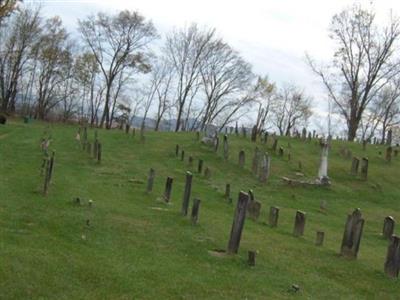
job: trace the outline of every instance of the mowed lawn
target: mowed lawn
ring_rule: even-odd
[[[34,122],[28,125],[17,119],[0,128],[0,299],[293,299],[399,299],[399,282],[387,277],[383,271],[388,242],[381,235],[384,218],[389,215],[400,221],[400,155],[389,163],[384,160],[385,146],[368,145],[365,152],[360,144],[334,141],[329,156],[329,173],[332,183],[331,187],[291,187],[282,182],[281,176],[302,179],[316,178],[319,161],[319,144],[314,138],[311,142],[279,137],[279,145],[286,149],[283,158],[271,152],[272,138],[267,144],[250,142],[249,138],[229,136],[230,154],[228,162],[223,159],[222,141],[217,152],[196,140],[195,133],[146,132],[146,141],[142,144],[137,131],[135,136],[119,130],[97,130],[102,146],[102,160],[99,165],[74,139],[79,126]],[[256,199],[263,204],[259,221],[246,220],[238,255],[221,257],[209,254],[211,250],[226,249],[238,193],[253,189]],[[356,208],[361,209],[365,222],[359,254],[355,261],[338,256],[346,217]],[[192,197],[201,199],[199,224],[195,226],[180,214],[186,171],[193,171]],[[44,179],[40,174],[43,155],[40,148],[41,137],[45,131],[52,135],[50,149],[56,151],[54,172],[48,196],[42,194]],[[255,145],[272,155],[271,176],[267,184],[260,184],[250,171]],[[368,156],[370,163],[368,181],[349,175],[351,160],[340,155],[343,146],[359,157]],[[298,209],[306,212],[305,236],[298,238],[292,236],[295,213]],[[271,205],[280,207],[278,228],[270,228],[266,223]],[[174,178],[170,205],[161,200],[167,176]],[[148,172],[151,167],[156,173],[154,189],[149,195],[145,192]],[[209,179],[197,173],[198,158],[212,171]],[[255,268],[247,265],[247,250],[258,250]],[[325,241],[322,247],[315,246],[316,230],[325,231]],[[238,165],[238,152],[243,149],[246,154],[246,166],[241,170]],[[226,182],[231,184],[233,203],[229,204],[224,197]],[[184,162],[174,155],[176,143],[186,152]],[[89,142],[93,142],[95,129],[88,129]],[[320,202],[325,200],[327,207],[325,214],[320,211]],[[301,160],[303,177],[296,175]],[[194,158],[193,168],[188,165],[189,155]],[[293,283],[301,287],[297,293],[292,289]],[[80,206],[73,201],[77,196],[81,199]],[[289,150],[291,154],[290,162],[287,156]]]

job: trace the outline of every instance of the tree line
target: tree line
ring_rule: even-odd
[[[256,127],[257,131],[270,130],[277,131],[282,135],[288,135],[308,124],[312,111],[313,99],[300,87],[292,83],[278,86],[265,74],[254,74],[251,65],[212,28],[202,27],[196,24],[174,29],[164,35],[159,34],[153,23],[136,11],[121,11],[114,14],[98,13],[77,21],[78,36],[74,37],[67,31],[59,17],[45,18],[40,9],[21,5],[15,10],[16,0],[0,0],[0,108],[3,113],[18,114],[44,120],[55,119],[66,122],[73,120],[108,129],[132,122],[135,117],[140,117],[142,127],[148,126],[145,120],[152,119],[154,129],[158,130],[167,124],[170,130],[203,130],[211,125],[220,130],[239,121]],[[381,131],[383,141],[386,130],[399,123],[398,65],[396,47],[399,33],[398,20],[392,17],[387,28],[376,25],[374,13],[355,5],[332,17],[330,36],[336,43],[336,50],[331,64],[318,64],[308,55],[307,60],[311,68],[321,79],[336,110],[346,121],[349,141],[359,135],[366,140]]]

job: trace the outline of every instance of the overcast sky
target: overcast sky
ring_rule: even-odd
[[[173,28],[187,25],[193,22],[210,27],[215,27],[220,36],[236,49],[240,51],[244,58],[252,64],[254,72],[261,75],[268,74],[271,79],[279,84],[286,82],[294,83],[304,88],[306,92],[314,97],[314,106],[316,113],[326,109],[326,97],[320,82],[310,71],[304,60],[305,51],[319,61],[328,61],[332,54],[333,46],[328,37],[328,29],[330,21],[333,15],[356,2],[368,7],[372,5],[377,13],[378,20],[383,23],[388,16],[391,9],[395,15],[400,16],[400,0],[353,1],[347,0],[208,0],[67,0],[48,0],[46,1],[24,1],[34,3],[39,2],[43,4],[43,11],[48,16],[59,15],[70,30],[75,30],[77,26],[76,20],[99,11],[112,13],[124,9],[137,10],[147,18],[152,20],[161,35]]]

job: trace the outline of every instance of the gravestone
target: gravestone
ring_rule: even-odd
[[[179,154],[179,148],[180,148],[178,144],[177,144],[175,148],[175,153],[177,158]]]
[[[192,179],[193,177],[191,172],[187,171],[186,174],[186,178],[184,191],[182,203],[182,207],[181,212],[183,216],[186,216],[188,212],[188,210],[190,199],[192,183]]]
[[[192,210],[191,215],[191,220],[193,225],[196,225],[198,222],[199,216],[199,212],[201,200],[196,198],[195,198],[193,202]]]
[[[224,155],[224,159],[227,160],[229,156],[229,152],[228,137],[227,135],[224,135],[223,145]]]
[[[389,240],[391,240],[390,239],[394,232],[395,222],[394,218],[391,216],[387,216],[384,220],[383,229],[382,233],[383,237]]]
[[[244,226],[247,208],[247,204],[249,200],[249,195],[241,191],[239,195],[231,229],[230,236],[228,244],[227,251],[230,254],[236,254],[238,251],[240,243],[242,231]]]
[[[268,153],[264,153],[261,159],[261,165],[259,177],[260,182],[266,183],[268,179],[270,173],[270,169],[271,159]]]
[[[244,168],[245,162],[245,154],[244,150],[241,150],[239,153],[239,166],[242,168]]]
[[[361,177],[362,179],[367,180],[368,176],[368,162],[369,162],[368,158],[364,157],[363,156],[361,163]]]
[[[360,158],[354,157],[353,156],[351,168],[351,173],[350,171],[351,175],[357,176],[356,175],[358,174],[359,162],[360,162],[359,159]]]
[[[277,207],[272,206],[270,207],[269,218],[269,225],[272,227],[277,227],[278,223],[279,215],[279,208]]]
[[[320,165],[319,167],[318,174],[318,178],[321,183],[325,185],[325,184],[329,185],[330,183],[328,175],[328,162],[329,144],[327,143],[321,143]]]
[[[341,247],[341,255],[351,258],[356,258],[358,253],[362,234],[364,224],[364,220],[362,217],[360,209],[355,209],[351,215],[348,215],[345,226]]]
[[[318,246],[322,246],[324,241],[324,237],[325,233],[321,231],[317,231],[316,234],[316,240],[315,245]]]
[[[257,175],[258,171],[259,162],[260,152],[258,148],[259,147],[255,147],[254,154],[252,162],[252,171],[254,175]]]
[[[259,218],[261,209],[261,203],[258,201],[254,199],[254,195],[252,195],[252,191],[249,191],[250,200],[247,205],[248,214],[249,218],[250,218],[255,221]],[[253,196],[250,196],[251,195]]]
[[[397,235],[393,235],[390,240],[389,246],[388,246],[386,258],[384,266],[384,271],[389,277],[396,278],[398,277],[400,268],[400,239]]]
[[[153,187],[155,174],[155,171],[152,167],[149,172],[147,186],[146,190],[147,192],[148,193],[152,191]]]
[[[202,174],[200,173],[202,173],[203,165],[203,160],[201,159],[199,159],[198,164],[198,173]]]
[[[166,203],[170,202],[171,193],[172,189],[173,179],[172,177],[167,177],[165,188],[164,195],[164,199]]]
[[[297,237],[302,236],[304,233],[305,224],[306,220],[306,213],[299,210],[296,213],[294,226],[293,235]]]

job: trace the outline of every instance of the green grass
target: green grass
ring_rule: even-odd
[[[364,152],[361,145],[334,141],[329,158],[329,172],[333,185],[328,188],[289,187],[282,182],[281,176],[294,177],[300,159],[307,179],[316,177],[319,160],[319,147],[316,140],[309,142],[281,137],[279,144],[285,147],[291,143],[291,161],[273,154],[270,180],[264,186],[251,173],[251,160],[255,145],[245,138],[230,136],[230,159],[224,162],[221,146],[218,153],[196,141],[194,133],[164,133],[146,132],[146,144],[141,144],[138,137],[127,136],[124,132],[99,130],[99,138],[103,146],[103,157],[100,165],[79,148],[75,140],[77,126],[51,125],[40,123],[24,124],[16,119],[0,129],[0,299],[290,299],[398,299],[398,282],[386,277],[382,271],[388,243],[380,235],[384,219],[388,214],[400,221],[400,156],[389,164],[383,159],[384,147],[369,145]],[[257,200],[263,204],[259,221],[246,220],[238,256],[216,257],[209,254],[209,250],[226,248],[238,192],[253,189]],[[365,222],[358,260],[351,260],[338,256],[346,215],[357,207],[361,208]],[[180,214],[188,155],[194,156],[192,197],[199,197],[201,201],[199,225],[192,226],[189,219]],[[42,195],[43,178],[40,174],[41,160],[40,139],[46,126],[50,126],[52,141],[50,148],[57,151],[53,180],[47,198]],[[349,175],[351,161],[339,155],[342,146],[349,147],[354,155],[370,157],[369,178],[366,182]],[[307,212],[305,235],[299,239],[292,236],[294,217],[297,209]],[[278,228],[273,229],[265,224],[271,204],[281,208]],[[161,199],[167,175],[174,178],[171,205],[164,204]],[[157,171],[153,193],[145,194],[147,175],[151,166]],[[196,172],[198,158],[202,158],[213,173],[208,180]],[[247,250],[259,250],[255,267],[247,267]],[[324,247],[314,246],[316,230],[326,231]],[[238,153],[242,148],[247,153],[245,170],[238,169]],[[233,204],[228,204],[223,195],[227,182],[232,185]],[[175,144],[186,150],[185,162],[175,157]],[[319,212],[320,200],[326,200],[328,209],[326,214]],[[298,294],[291,291],[292,283],[301,286]],[[74,197],[83,198],[81,206],[73,205]],[[269,150],[270,142],[266,146],[258,142],[260,149]],[[89,129],[89,139],[93,142],[94,130]],[[89,199],[94,200],[92,209],[86,204]],[[91,226],[85,226],[88,218]]]

